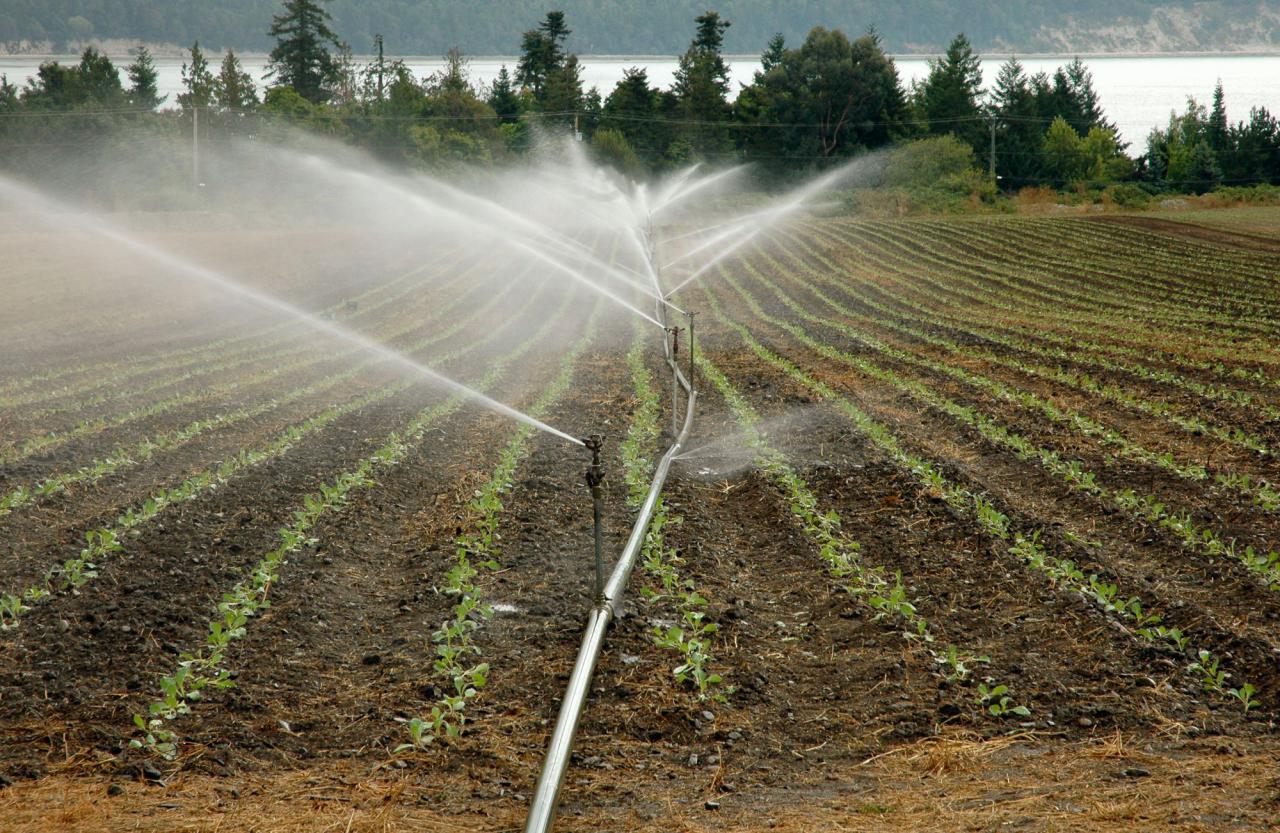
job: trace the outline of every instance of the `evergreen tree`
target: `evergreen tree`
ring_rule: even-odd
[[[661,93],[657,89],[650,87],[646,70],[641,67],[630,67],[602,105],[601,128],[615,131],[623,136],[634,153],[646,165],[652,169],[660,166],[670,139],[670,129],[664,122],[661,110]]]
[[[780,33],[774,33],[761,57],[761,69],[757,76],[767,73],[776,66],[781,65],[786,49],[784,36]]]
[[[550,75],[555,71],[564,67],[567,57],[563,46],[571,33],[562,11],[550,11],[536,29],[526,31],[522,37],[521,56],[517,66],[516,77],[521,86],[529,90],[540,100]]]
[[[276,46],[271,50],[268,75],[282,85],[291,87],[304,98],[313,103],[322,103],[330,98],[333,88],[338,83],[339,67],[329,49],[340,49],[337,37],[329,27],[331,18],[321,4],[324,0],[284,0],[284,11],[274,17],[269,35],[276,39]]]
[[[641,162],[623,134],[615,129],[606,128],[595,131],[591,141],[591,148],[596,157],[603,162],[610,165],[626,175],[634,177],[639,176],[642,172]]]
[[[567,55],[562,62],[548,73],[538,102],[539,110],[550,115],[551,121],[572,126],[576,114],[584,109],[584,98],[581,81],[581,68],[577,55]]]
[[[1084,177],[1085,156],[1081,147],[1081,140],[1078,134],[1062,116],[1057,116],[1044,134],[1042,149],[1044,173],[1055,187],[1061,187]]]
[[[1094,126],[1116,133],[1116,127],[1105,119],[1100,102],[1094,87],[1091,73],[1079,58],[1075,58],[1068,64],[1058,69],[1053,75],[1051,88],[1046,90],[1041,103],[1042,117],[1051,118],[1060,116],[1081,135],[1086,134]]]
[[[214,83],[215,97],[219,106],[234,110],[245,110],[254,108],[258,103],[255,85],[251,76],[243,70],[241,63],[232,50],[228,50],[222,61],[219,74]]]
[[[178,94],[177,103],[186,111],[196,108],[207,108],[214,102],[216,93],[216,80],[211,71],[197,40],[190,49],[191,64],[183,64],[181,74],[185,92]]]
[[[131,104],[136,107],[151,110],[157,108],[168,96],[160,96],[158,92],[158,73],[149,50],[144,46],[139,46],[134,63],[128,65],[127,74],[130,80],[128,95]]]
[[[1228,124],[1224,98],[1224,90],[1220,79],[1216,85],[1214,90],[1211,108],[1206,127],[1206,138],[1210,147],[1216,154],[1223,155],[1229,151]]]
[[[1040,169],[1039,154],[1043,132],[1031,79],[1026,76],[1023,66],[1015,57],[1001,66],[991,93],[990,109],[996,121],[996,143],[998,148],[996,170],[1004,188],[1016,189],[1037,181]]]
[[[928,131],[933,134],[952,133],[978,151],[984,150],[988,140],[988,130],[979,102],[982,92],[981,62],[964,33],[960,33],[950,43],[942,59],[929,61],[929,74],[916,91],[915,110]]]
[[[815,26],[798,49],[785,49],[770,70],[758,74],[753,84],[743,91],[735,108],[741,120],[758,125],[745,134],[744,143],[748,158],[758,158],[774,169],[795,164],[797,159],[812,160],[847,157],[864,149],[883,146],[901,131],[905,114],[905,99],[893,61],[885,54],[877,35],[873,31],[851,42],[843,32]],[[806,160],[802,165],[808,167],[814,163]]]
[[[1248,122],[1242,122],[1230,129],[1229,144],[1233,152],[1219,159],[1225,183],[1241,184],[1262,182],[1276,184],[1280,179],[1280,122],[1265,108],[1252,108]]]
[[[80,92],[84,99],[93,103],[108,106],[117,106],[124,103],[126,95],[120,81],[118,70],[109,58],[91,46],[82,53],[81,60],[75,71]]]
[[[721,54],[724,34],[731,24],[712,10],[694,19],[697,25],[695,36],[688,50],[680,57],[674,80],[673,90],[683,120],[688,122],[682,130],[683,136],[694,152],[701,154],[721,154],[731,149],[732,143],[726,126],[729,114],[728,96],[729,88],[729,70]]]
[[[16,111],[20,105],[18,87],[14,84],[9,82],[6,75],[0,73],[0,113],[11,112]]]
[[[521,100],[505,64],[501,68],[491,87],[488,102],[503,123],[511,123],[517,121],[522,110]]]

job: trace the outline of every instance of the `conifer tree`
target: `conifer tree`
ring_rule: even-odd
[[[323,0],[285,0],[283,12],[275,16],[269,34],[278,41],[269,54],[269,75],[282,85],[291,87],[305,99],[318,104],[328,100],[338,79],[339,67],[330,50],[341,49],[337,37],[329,27],[331,17],[322,5]]]
[[[127,67],[127,74],[130,81],[128,96],[131,104],[136,107],[151,110],[159,106],[168,97],[159,95],[158,88],[158,73],[149,50],[144,46],[139,46],[134,62]]]
[[[978,101],[982,93],[981,63],[967,37],[961,32],[952,40],[942,59],[929,61],[929,75],[916,91],[916,110],[929,132],[935,134],[952,133],[978,151],[984,148],[989,133]]]
[[[488,102],[503,123],[510,123],[517,120],[521,111],[521,101],[511,76],[505,64],[501,68],[491,87]]]
[[[252,77],[245,71],[236,55],[229,48],[222,61],[219,74],[215,81],[215,98],[220,107],[236,110],[252,109],[258,102],[255,86]]]
[[[673,90],[681,116],[687,123],[683,131],[683,137],[698,154],[719,154],[731,149],[732,144],[726,125],[729,114],[729,69],[721,54],[724,34],[731,24],[712,10],[694,19],[697,25],[695,36],[690,46],[680,58],[674,79]]]
[[[196,108],[207,108],[214,102],[216,80],[209,68],[208,62],[197,41],[192,46],[190,52],[191,63],[182,65],[181,75],[185,91],[177,95],[177,103],[186,111]]]
[[[1210,112],[1206,126],[1206,139],[1211,149],[1220,156],[1229,149],[1228,123],[1224,97],[1224,90],[1220,79],[1215,86]]]

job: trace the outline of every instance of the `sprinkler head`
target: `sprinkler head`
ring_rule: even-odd
[[[683,329],[683,328],[676,326],[672,326],[666,329],[672,335],[672,348],[673,356],[678,355],[679,349],[679,336]]]
[[[594,492],[600,487],[604,479],[600,455],[603,445],[603,437],[597,433],[581,438],[581,442],[592,453],[592,461],[584,476],[588,485]]]

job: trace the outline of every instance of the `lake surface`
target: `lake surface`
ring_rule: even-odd
[[[1189,95],[1208,105],[1216,81],[1223,81],[1229,118],[1233,122],[1247,119],[1251,107],[1265,106],[1274,114],[1280,112],[1280,56],[1200,56],[1095,57],[1086,59],[1107,116],[1118,126],[1122,140],[1131,143],[1133,152],[1140,152],[1151,127],[1167,124],[1171,110],[1183,110]],[[663,56],[582,56],[584,86],[595,86],[606,96],[629,66],[646,66],[651,84],[665,88],[671,85],[677,59]],[[165,104],[172,106],[181,87],[181,58],[157,58],[160,92],[169,96]],[[36,71],[41,59],[22,56],[0,56],[0,73],[21,84]],[[471,59],[470,68],[474,80],[488,84],[504,64],[514,72],[516,57]],[[928,74],[927,61],[922,58],[906,57],[895,59],[905,85]],[[733,58],[729,60],[735,88],[750,81],[759,64],[756,58]],[[1070,56],[1021,59],[1028,73],[1051,71],[1070,60]],[[419,77],[439,71],[444,63],[441,59],[409,58],[405,61]],[[263,86],[265,57],[246,58],[245,67]],[[994,57],[983,61],[985,81],[992,83],[1003,57]],[[64,56],[57,60],[74,63],[78,56]],[[216,71],[217,56],[209,56]],[[129,62],[126,58],[118,60],[121,67]]]

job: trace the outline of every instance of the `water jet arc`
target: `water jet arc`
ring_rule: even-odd
[[[230,277],[143,242],[102,220],[81,214],[60,202],[0,175],[0,194],[39,207],[36,212],[45,215],[72,214],[81,227],[145,257],[160,265],[264,309],[297,320],[314,330],[350,343],[425,380],[465,397],[496,413],[513,419],[577,445],[583,445],[579,439],[470,388],[411,358],[369,337],[303,310],[271,294],[249,287]]]

